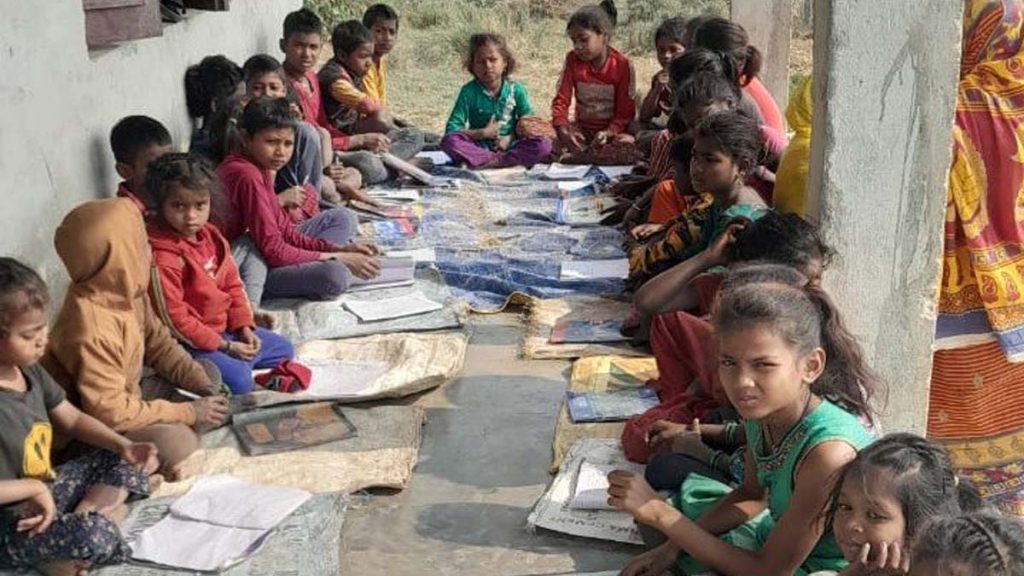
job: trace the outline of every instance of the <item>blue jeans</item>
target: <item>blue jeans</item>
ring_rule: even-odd
[[[285,338],[273,332],[260,328],[255,328],[255,334],[261,341],[261,348],[252,360],[242,360],[219,351],[207,352],[188,349],[194,359],[206,359],[214,363],[222,373],[223,380],[228,386],[233,394],[237,395],[246,394],[252,391],[254,384],[252,373],[253,369],[273,368],[282,361],[293,359],[294,355],[293,345]],[[231,341],[237,341],[237,337],[233,334],[226,332],[221,336],[226,340]]]

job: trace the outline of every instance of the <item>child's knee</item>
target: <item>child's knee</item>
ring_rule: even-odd
[[[323,283],[322,295],[325,300],[333,299],[341,295],[348,289],[350,282],[350,273],[344,265],[336,262],[329,262],[325,269]]]
[[[131,440],[139,442],[151,442],[156,444],[161,467],[160,471],[169,479],[177,477],[176,466],[185,460],[200,448],[200,439],[193,429],[184,424],[155,424],[150,426],[133,431],[126,434]]]

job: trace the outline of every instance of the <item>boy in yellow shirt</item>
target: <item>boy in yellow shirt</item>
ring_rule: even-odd
[[[363,79],[363,86],[367,95],[379,102],[383,106],[387,107],[387,77],[384,58],[392,50],[397,39],[399,23],[399,16],[393,8],[385,4],[376,4],[368,7],[362,18],[362,23],[371,32],[374,48],[372,64]]]

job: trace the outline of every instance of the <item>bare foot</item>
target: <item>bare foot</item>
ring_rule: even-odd
[[[83,560],[67,560],[36,566],[37,570],[46,576],[81,576],[88,573],[89,564]]]
[[[158,473],[154,473],[148,477],[148,485],[149,493],[151,494],[157,491],[161,487],[165,480],[163,475]]]

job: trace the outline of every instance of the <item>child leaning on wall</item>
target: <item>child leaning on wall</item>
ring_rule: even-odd
[[[220,375],[212,365],[205,366],[192,359],[154,314],[147,293],[150,278],[151,258],[142,215],[136,206],[126,198],[88,202],[72,210],[57,228],[54,243],[72,281],[51,333],[53,337],[41,364],[67,392],[70,400],[88,414],[135,441],[155,442],[160,452],[161,473],[172,481],[188,475],[181,463],[199,447],[198,434],[225,423],[229,411],[226,399],[220,395]],[[187,402],[175,389],[182,388],[202,398]],[[159,378],[143,378],[144,365],[152,369]]]
[[[512,166],[531,166],[548,158],[552,150],[551,140],[543,137],[516,138],[517,126],[521,120],[533,115],[533,109],[524,86],[509,79],[515,68],[515,61],[504,38],[499,34],[475,34],[470,38],[465,67],[475,78],[463,86],[449,117],[441,147],[456,163],[465,164],[471,168],[496,168]]]

